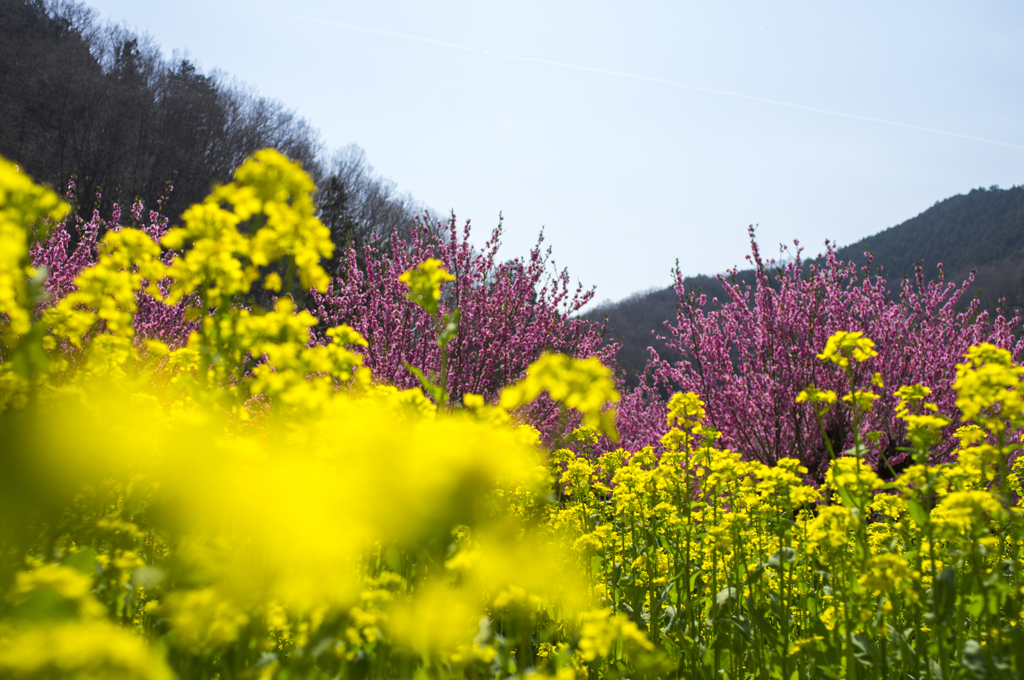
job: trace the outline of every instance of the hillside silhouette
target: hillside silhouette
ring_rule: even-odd
[[[947,281],[964,281],[974,269],[976,275],[967,298],[978,297],[983,308],[993,312],[1024,308],[1024,185],[1005,189],[994,186],[987,189],[979,188],[941,201],[909,220],[836,250],[839,259],[864,265],[867,261],[865,253],[872,254],[871,271],[885,276],[891,293],[896,294],[904,277],[913,277],[919,264],[927,280],[935,279],[940,263]],[[597,322],[607,320],[607,340],[622,344],[616,360],[629,386],[636,385],[649,357],[648,347],[654,347],[662,357],[668,358],[668,351],[656,335],[665,335],[664,321],[675,322],[678,296],[671,285],[665,288],[635,294],[619,302],[601,305],[586,315]],[[717,276],[698,275],[684,278],[686,290],[705,293],[710,308],[715,307],[715,299],[725,300],[726,293]],[[736,280],[754,283],[754,269],[736,271]]]
[[[320,216],[338,246],[388,238],[393,231],[407,236],[427,207],[375,172],[362,149],[353,144],[337,149],[326,148],[317,129],[286,106],[217,70],[205,72],[180,55],[167,60],[153,38],[116,23],[102,21],[97,11],[76,0],[0,0],[0,155],[16,163],[34,179],[62,191],[74,179],[73,209],[87,221],[95,208],[107,216],[115,203],[125,207],[138,200],[176,221],[186,207],[203,200],[213,185],[229,181],[235,168],[256,150],[272,147],[299,162],[320,187],[315,197]],[[336,261],[327,266],[336,274]]]

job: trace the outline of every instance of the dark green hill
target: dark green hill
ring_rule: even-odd
[[[889,279],[897,280],[904,275],[913,275],[915,263],[920,262],[930,275],[936,264],[943,263],[947,277],[964,278],[973,268],[980,270],[1002,261],[1019,261],[1024,253],[1024,186],[1004,190],[993,187],[978,189],[940,201],[914,218],[836,251],[840,258],[863,263],[865,250],[873,253],[877,264],[883,265]]]
[[[137,198],[175,221],[187,206],[203,200],[213,184],[228,181],[234,169],[257,149],[271,147],[298,161],[320,186],[316,196],[320,216],[338,245],[410,233],[426,207],[407,194],[400,194],[393,182],[375,174],[363,151],[354,145],[331,151],[322,144],[318,130],[280,102],[263,96],[254,89],[217,70],[205,73],[186,59],[167,60],[154,40],[123,26],[101,21],[97,12],[78,0],[0,0],[0,155],[16,163],[37,181],[62,191],[70,178],[75,177],[78,215],[89,220],[95,207],[108,216],[115,202],[126,208]],[[336,273],[337,258],[327,268]]]
[[[873,265],[879,265],[895,292],[904,276],[914,276],[915,265],[920,263],[927,277],[934,278],[939,263],[943,264],[947,280],[964,280],[973,269],[977,272],[973,289],[985,309],[996,310],[1002,298],[1007,309],[1024,308],[1024,185],[1005,190],[994,186],[947,198],[907,221],[837,250],[840,259],[865,263],[865,251],[874,254]],[[664,320],[675,321],[676,295],[672,287],[631,296],[617,303],[602,305],[587,315],[594,320],[607,319],[609,339],[621,343],[618,361],[630,386],[635,384],[647,361],[649,345],[665,353],[664,343],[655,340],[655,333],[664,334]],[[709,303],[716,297],[724,298],[724,290],[716,277],[695,276],[684,279],[687,289],[699,289],[707,295]],[[753,271],[745,270],[738,273],[740,279],[753,279]]]

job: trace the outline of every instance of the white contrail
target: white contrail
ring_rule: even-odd
[[[524,57],[493,52],[384,29],[377,29],[348,23],[325,19],[273,13],[260,10],[262,14],[278,18],[289,19],[343,28],[356,31],[422,42],[440,46],[513,60],[539,63],[581,71],[597,73],[655,83],[688,90],[741,98],[754,101],[830,115],[894,126],[1023,150],[1024,146],[1001,141],[878,118],[818,108],[797,103],[775,100],[736,92],[686,84],[662,78],[639,75],[627,72],[582,66],[535,57]]]

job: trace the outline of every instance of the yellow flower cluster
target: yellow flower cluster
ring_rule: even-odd
[[[53,192],[35,184],[14,165],[0,157],[0,314],[6,315],[7,319],[0,341],[9,346],[18,338],[28,332],[31,325],[31,307],[33,303],[29,288],[37,274],[29,264],[29,242],[45,237],[48,231],[48,224],[62,219],[70,209]]]
[[[817,355],[817,359],[834,363],[844,370],[850,369],[850,358],[858,362],[863,362],[878,355],[874,347],[874,342],[868,338],[864,337],[862,332],[848,332],[840,331],[829,337],[823,351]]]
[[[76,347],[81,348],[85,337],[99,320],[104,322],[106,332],[115,337],[134,338],[133,320],[136,309],[136,292],[144,289],[158,300],[162,297],[156,283],[165,277],[165,268],[160,258],[162,249],[145,234],[132,228],[108,233],[101,244],[99,259],[95,265],[84,270],[75,280],[76,290],[65,297],[44,315],[44,322],[57,338],[66,338]]]
[[[941,431],[950,424],[950,419],[936,414],[938,408],[936,404],[924,400],[931,394],[931,389],[923,385],[903,386],[895,391],[895,395],[898,399],[896,413],[907,425],[907,434],[910,441],[918,450],[925,451],[938,442],[941,435]]]
[[[122,680],[174,680],[176,676],[154,650],[150,649],[142,639],[121,627],[105,621],[59,623],[51,626],[39,626],[0,635],[0,675],[15,680],[42,678],[60,678],[68,680],[96,680],[103,678]]]
[[[642,650],[653,650],[653,645],[632,621],[626,616],[620,614],[614,616],[605,610],[597,610],[583,614],[579,640],[580,659],[585,662],[591,662],[602,657],[608,657],[613,654],[618,658],[628,653],[628,648],[631,644]]]
[[[578,360],[562,354],[549,353],[544,355],[530,366],[524,379],[502,390],[500,402],[501,407],[510,410],[532,401],[545,392],[553,399],[583,414],[583,424],[601,429],[605,433],[615,437],[615,411],[605,409],[608,403],[618,403],[620,396],[611,379],[611,370],[594,357]]]
[[[1007,423],[1003,431],[990,425],[963,430],[956,464],[939,467],[927,465],[927,450],[949,421],[936,415],[926,386],[898,388],[899,410],[921,459],[888,484],[863,460],[859,446],[832,462],[819,489],[805,481],[806,469],[795,459],[781,459],[773,466],[743,460],[739,453],[715,449],[702,424],[704,403],[694,394],[674,394],[668,406],[669,433],[662,439],[664,454],[619,451],[597,456],[560,450],[551,459],[561,472],[561,507],[550,515],[550,525],[569,532],[582,562],[591,567],[601,582],[594,590],[673,655],[679,673],[697,678],[717,668],[734,677],[760,673],[768,654],[777,673],[781,664],[802,677],[844,673],[843,636],[859,636],[861,645],[895,645],[894,630],[915,630],[920,644],[938,659],[941,644],[949,664],[949,641],[934,626],[958,606],[971,607],[970,632],[1008,659],[1015,642],[1006,618],[999,618],[1003,628],[984,622],[1014,608],[1024,592],[1010,586],[1001,564],[1020,563],[1024,532],[1018,507],[995,487],[1016,444],[991,441],[1010,426],[1018,373],[1003,359],[1000,378],[993,377],[991,352],[972,350],[957,382],[961,397],[974,403],[979,418],[1002,417]],[[871,357],[874,345],[860,334],[842,334],[832,339],[820,358],[843,368]],[[844,395],[808,388],[800,399],[827,407],[845,399],[854,415],[868,410],[879,395],[871,391]],[[774,657],[780,635],[789,636],[782,653]],[[714,660],[715,645],[723,645],[721,659]],[[832,666],[826,654],[839,654]],[[900,656],[900,663],[919,663]]]
[[[410,300],[422,308],[430,315],[436,315],[438,311],[438,302],[441,296],[441,287],[445,282],[454,281],[455,277],[443,268],[440,260],[430,258],[420,264],[416,267],[405,272],[399,276],[399,280],[409,287],[408,296]]]
[[[61,368],[48,379],[0,383],[0,485],[0,583],[5,583],[0,621],[0,677],[143,678],[201,677],[544,678],[587,680],[622,677],[950,677],[973,664],[992,677],[1017,674],[1024,514],[1019,496],[1023,462],[1008,463],[1020,445],[1008,435],[1024,425],[1019,368],[996,347],[973,347],[956,375],[963,420],[955,464],[930,466],[927,451],[948,421],[936,415],[926,386],[896,390],[916,459],[890,483],[865,462],[860,445],[833,460],[819,488],[795,457],[765,464],[716,446],[719,434],[705,424],[706,404],[694,393],[672,395],[661,449],[599,451],[600,433],[614,435],[612,404],[619,400],[609,370],[596,360],[544,355],[494,405],[465,394],[464,408],[444,409],[444,394],[376,385],[354,350],[367,342],[346,325],[328,330],[329,344],[309,346],[314,317],[283,296],[268,313],[229,304],[260,279],[272,291],[293,275],[307,288],[324,284],[318,261],[331,250],[311,204],[312,184],[299,167],[273,152],[260,152],[165,238],[162,245],[179,251],[168,268],[159,245],[129,228],[107,234],[98,264],[80,274],[75,293],[41,317],[39,349]],[[62,214],[53,197],[14,174],[0,196],[0,256],[7,258],[0,285],[10,338],[34,328],[16,309],[30,310],[32,275],[24,258],[33,223]],[[199,304],[200,330],[180,350],[132,338],[135,295],[139,290]],[[513,424],[508,413],[544,394],[583,415],[566,448],[545,453],[535,430]],[[432,260],[402,275],[412,300],[433,314],[449,274]],[[819,358],[844,370],[875,355],[873,343],[858,332],[831,337]],[[855,420],[879,397],[873,390],[838,394],[809,387],[799,397],[821,409],[847,404]],[[86,360],[67,360],[68,345],[80,349]]]
[[[233,182],[216,188],[203,204],[194,205],[183,214],[184,225],[168,232],[161,241],[164,246],[175,250],[188,249],[172,261],[167,273],[173,280],[168,299],[173,304],[197,290],[205,306],[217,307],[233,296],[249,292],[252,283],[260,277],[261,268],[287,256],[303,287],[324,290],[330,279],[319,264],[320,257],[327,258],[334,252],[329,231],[318,219],[312,197],[315,186],[300,166],[271,148],[255,154],[236,170]],[[278,272],[269,272],[266,287],[280,289],[281,281]]]
[[[3,437],[15,447],[0,463],[4,484],[22,487],[18,500],[38,525],[16,529],[0,521],[0,543],[41,547],[29,570],[2,561],[2,569],[18,571],[7,600],[18,618],[0,617],[0,673],[6,677],[171,677],[168,662],[192,675],[214,676],[229,657],[245,675],[268,677],[314,662],[334,675],[354,673],[376,649],[393,649],[391,668],[424,668],[526,670],[533,664],[505,640],[530,640],[537,630],[548,630],[548,671],[563,676],[571,655],[597,665],[603,658],[569,644],[594,606],[588,581],[557,530],[537,527],[551,479],[533,429],[510,425],[507,410],[467,394],[465,410],[441,411],[422,392],[375,384],[353,349],[367,342],[346,325],[328,330],[329,344],[310,346],[314,317],[283,296],[268,313],[231,304],[277,259],[288,259],[303,286],[321,286],[318,258],[328,253],[309,201],[312,185],[296,166],[272,152],[260,152],[163,239],[163,246],[178,250],[170,265],[160,246],[135,229],[107,233],[96,265],[81,272],[74,292],[42,317],[43,349],[62,370],[48,381],[26,384],[49,426],[43,431],[4,394]],[[605,398],[618,398],[605,368],[553,355],[538,363],[514,390],[536,397],[538,384],[554,398],[609,427]],[[135,295],[143,289],[164,302],[198,301],[199,329],[180,350],[134,339]],[[651,645],[635,626],[614,617],[608,632],[587,627],[586,639],[605,650],[608,634]],[[439,284],[451,276],[429,263],[419,269],[436,304]],[[81,350],[85,362],[64,359],[67,345]],[[74,519],[52,537],[45,532],[62,517]],[[273,270],[263,277],[265,288],[279,287]]]
[[[972,348],[967,353],[965,362],[957,365],[957,378],[953,386],[958,392],[957,405],[961,410],[965,421],[977,421],[983,419],[986,425],[995,432],[1002,430],[1004,420],[1019,420],[1024,417],[1024,385],[1020,380],[1024,367],[1014,365],[1008,351],[986,343]],[[983,417],[996,408],[998,417],[989,419]]]

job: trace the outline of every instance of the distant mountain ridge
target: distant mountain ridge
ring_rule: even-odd
[[[1024,185],[1005,189],[994,186],[987,189],[980,188],[942,200],[911,219],[836,250],[839,259],[865,264],[865,251],[873,254],[872,268],[880,267],[892,290],[896,290],[904,276],[914,276],[916,264],[921,264],[927,279],[937,276],[937,264],[942,263],[946,280],[963,281],[973,269],[977,273],[972,289],[984,308],[996,311],[1002,298],[1006,309],[1024,308]],[[649,346],[653,346],[664,356],[668,355],[663,343],[655,340],[655,333],[665,335],[663,321],[675,321],[677,299],[673,286],[637,294],[616,303],[602,305],[587,314],[588,318],[608,323],[608,340],[622,344],[617,361],[626,374],[627,384],[634,385],[647,362]],[[699,288],[711,298],[725,298],[725,290],[715,276],[695,276],[684,279],[687,289]],[[742,270],[736,276],[742,280],[753,280],[753,270]]]
[[[1006,259],[1020,259],[1024,251],[1024,185],[1004,190],[994,186],[987,189],[981,188],[940,201],[916,217],[838,250],[837,255],[842,259],[863,262],[865,250],[874,253],[875,263],[884,265],[890,279],[913,274],[915,264],[920,261],[927,269],[941,262],[948,277],[963,278],[972,270]]]

